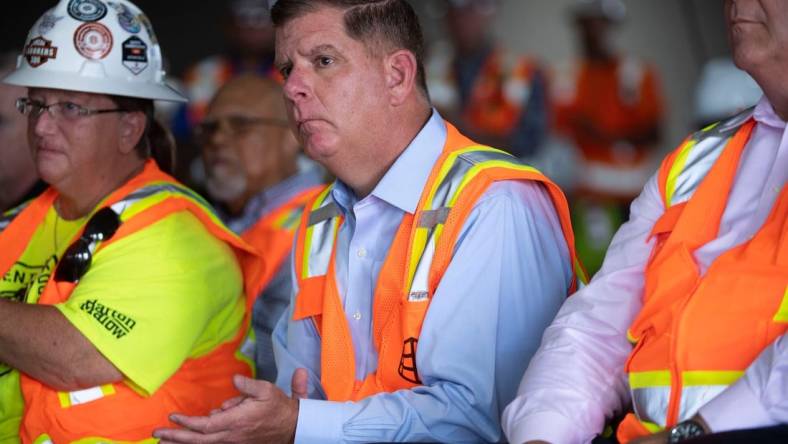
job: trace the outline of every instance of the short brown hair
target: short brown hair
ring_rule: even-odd
[[[424,94],[429,97],[427,88],[424,64],[425,45],[419,20],[411,5],[405,0],[278,0],[270,12],[275,27],[280,28],[293,20],[316,10],[321,6],[333,7],[344,11],[344,25],[346,33],[353,39],[363,42],[369,47],[377,43],[383,43],[398,49],[405,49],[413,53],[417,62],[417,84]]]

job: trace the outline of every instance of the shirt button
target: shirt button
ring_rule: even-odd
[[[359,258],[363,258],[367,256],[367,252],[365,248],[362,247],[357,250],[357,255]]]
[[[356,311],[353,315],[353,319],[357,321],[361,319],[362,317],[361,313],[358,311]]]

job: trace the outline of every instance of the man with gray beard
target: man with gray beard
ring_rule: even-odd
[[[196,135],[201,148],[206,174],[206,191],[219,208],[227,225],[264,254],[270,267],[265,271],[267,282],[254,307],[253,322],[256,340],[255,357],[258,378],[274,382],[277,374],[271,343],[271,334],[276,323],[289,302],[291,283],[289,271],[292,242],[305,202],[321,188],[322,174],[317,166],[299,169],[300,147],[287,126],[287,118],[281,88],[275,81],[256,75],[245,75],[231,81],[219,90],[208,107],[206,118],[196,127]]]

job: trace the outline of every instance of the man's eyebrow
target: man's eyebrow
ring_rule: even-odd
[[[333,53],[337,53],[340,51],[336,47],[330,44],[324,44],[313,47],[305,54],[308,56],[313,56],[317,54],[329,52]]]

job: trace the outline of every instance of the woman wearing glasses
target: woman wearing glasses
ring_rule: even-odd
[[[15,71],[3,81],[28,88],[28,95],[17,100],[17,109],[28,118],[28,137],[37,171],[50,188],[0,225],[0,369],[0,442],[72,442],[84,439],[135,442],[150,439],[153,428],[167,425],[169,411],[205,414],[236,393],[230,382],[232,374],[252,374],[249,364],[240,352],[248,324],[249,306],[257,292],[263,268],[256,253],[222,225],[202,198],[164,173],[174,163],[164,129],[153,119],[153,100],[185,101],[181,95],[164,84],[160,50],[147,18],[129,1],[62,0],[39,19],[31,30]]]

